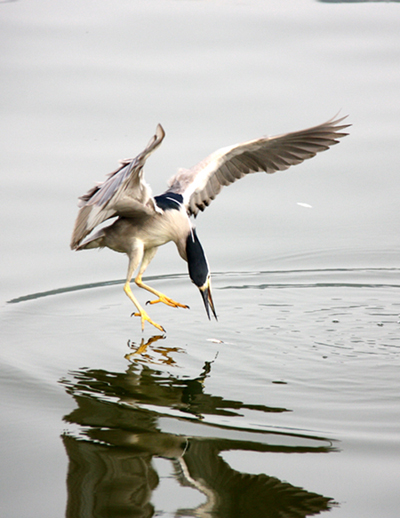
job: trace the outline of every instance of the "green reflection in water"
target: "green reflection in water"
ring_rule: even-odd
[[[264,412],[285,412],[289,409],[247,404],[208,394],[204,391],[204,381],[210,375],[211,363],[207,362],[199,376],[192,379],[182,379],[153,367],[136,362],[131,364],[124,373],[85,369],[73,372],[61,382],[77,404],[77,408],[63,419],[72,427],[62,437],[69,459],[67,517],[115,517],[120,516],[151,517],[156,513],[151,501],[152,493],[159,483],[159,477],[152,463],[153,457],[170,458],[178,484],[196,489],[204,495],[205,503],[192,509],[176,509],[176,516],[227,517],[304,517],[328,510],[334,505],[332,499],[305,490],[265,474],[253,475],[233,470],[220,454],[228,450],[261,452],[304,453],[328,453],[334,450],[329,439],[301,434],[238,428],[205,423],[206,416],[237,416],[244,408]],[[177,420],[189,420],[208,429],[207,437],[166,433],[160,430],[159,417],[171,416],[171,410]],[[209,437],[210,427],[218,430],[218,437]],[[232,431],[240,439],[231,439]]]

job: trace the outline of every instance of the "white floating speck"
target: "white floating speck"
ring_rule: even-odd
[[[298,202],[297,201],[297,205],[301,206],[302,207],[309,208],[313,208],[312,206],[306,203]]]
[[[219,339],[213,338],[208,338],[207,341],[218,344],[233,345],[235,345],[231,342],[227,342]]]

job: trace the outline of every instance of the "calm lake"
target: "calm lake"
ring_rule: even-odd
[[[88,1],[20,0],[0,3],[1,137],[1,324],[0,517],[230,517],[297,518],[320,514],[334,518],[398,518],[400,505],[400,7],[398,2],[336,2],[305,0],[152,0]],[[191,309],[149,306],[148,314],[167,329],[164,335],[148,325],[143,333],[123,288],[128,258],[109,250],[70,252],[69,242],[77,210],[77,198],[116,168],[118,159],[139,154],[161,122],[167,138],[146,164],[146,179],[158,195],[179,167],[191,167],[220,147],[259,137],[303,129],[326,121],[338,113],[349,116],[349,135],[327,152],[281,173],[252,175],[225,189],[195,223],[210,264],[218,321],[208,321],[201,298],[173,244],[162,247],[146,272],[145,281]],[[148,294],[132,286],[141,304],[149,300]]]

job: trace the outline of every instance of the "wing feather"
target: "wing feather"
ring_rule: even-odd
[[[269,174],[287,169],[308,159],[338,143],[338,140],[349,133],[343,132],[351,124],[341,124],[346,117],[336,118],[335,117],[322,124],[303,130],[272,137],[264,137],[232,146],[220,149],[189,170],[181,170],[170,179],[168,191],[182,194],[188,213],[196,216],[200,210],[204,210],[221,190],[223,186],[227,186],[248,174],[263,171]]]
[[[120,161],[120,168],[108,175],[105,181],[97,184],[85,194],[79,198],[79,205],[80,209],[76,220],[71,241],[71,248],[76,249],[85,237],[97,226],[106,220],[115,216],[142,217],[151,214],[158,210],[152,197],[150,188],[144,179],[143,168],[148,157],[161,143],[165,135],[162,125],[158,125],[155,134],[149,142],[145,149],[134,159],[125,159]]]

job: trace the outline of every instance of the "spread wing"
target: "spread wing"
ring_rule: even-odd
[[[76,220],[71,240],[71,248],[76,249],[84,238],[98,225],[104,221],[115,216],[136,217],[154,213],[157,209],[156,205],[152,197],[150,188],[144,179],[143,167],[148,157],[161,143],[165,135],[162,125],[158,125],[155,134],[149,142],[146,148],[135,159],[125,159],[120,161],[121,166],[114,172],[108,175],[106,180],[96,185],[85,194],[79,198],[79,205],[80,209]]]
[[[350,126],[350,124],[341,124],[346,117],[334,118],[322,124],[304,130],[271,137],[264,137],[239,144],[219,149],[194,167],[188,170],[181,170],[169,180],[169,187],[167,192],[174,192],[182,195],[184,203],[189,214],[195,216],[206,208],[221,190],[223,186],[227,186],[248,174],[263,171],[267,173],[272,173],[288,169],[290,166],[298,164],[337,143],[339,139],[348,134],[341,131]]]

